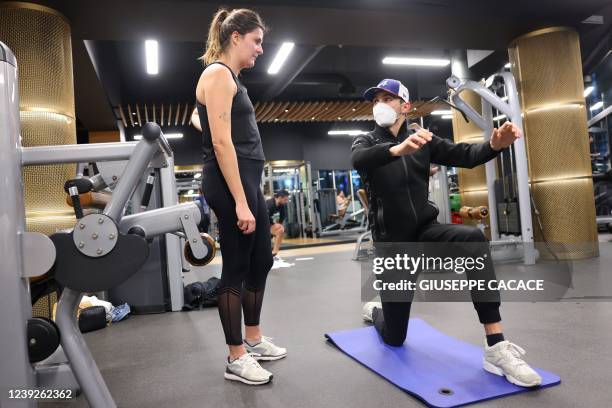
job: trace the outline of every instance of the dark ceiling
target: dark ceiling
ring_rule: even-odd
[[[224,3],[231,7],[250,7],[258,10],[271,29],[264,39],[264,52],[254,69],[244,72],[243,79],[253,100],[293,100],[358,99],[364,89],[384,77],[398,77],[408,86],[414,99],[428,98],[444,93],[444,81],[450,73],[450,68],[403,68],[384,66],[380,63],[383,55],[447,56],[454,49],[497,50],[493,54],[472,68],[479,75],[486,75],[499,68],[507,58],[506,47],[512,39],[531,30],[552,25],[569,25],[580,31],[583,60],[592,65],[609,47],[601,47],[602,41],[609,42],[612,16],[612,3],[608,0],[485,1],[481,0],[325,0],[260,0]],[[116,106],[140,103],[182,103],[193,101],[194,89],[202,68],[197,58],[202,52],[208,24],[219,3],[205,0],[105,0],[50,0],[37,2],[54,8],[66,15],[71,22],[73,45],[76,108],[79,123],[88,130],[116,129]],[[287,40],[295,41],[297,47],[279,76],[266,75],[266,70],[280,43]],[[144,63],[144,39],[155,38],[160,42],[160,73],[156,76],[147,76]],[[581,24],[582,20],[594,14],[604,15],[604,25]]]

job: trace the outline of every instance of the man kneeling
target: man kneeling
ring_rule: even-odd
[[[376,124],[374,131],[355,137],[352,146],[352,164],[366,182],[370,202],[369,217],[374,243],[383,242],[487,242],[484,235],[478,228],[462,225],[445,225],[437,223],[438,210],[428,199],[428,183],[430,164],[470,168],[483,164],[496,157],[501,150],[509,146],[522,135],[520,130],[509,122],[494,130],[489,141],[479,144],[457,143],[438,137],[423,128],[411,135],[405,119],[411,108],[407,88],[397,80],[386,79],[364,93],[364,98],[373,103],[373,113]],[[499,301],[480,302],[473,298],[475,309],[486,333],[484,369],[494,374],[506,377],[508,381],[520,386],[528,387],[540,385],[542,379],[522,358],[526,351],[503,338]],[[382,303],[369,302],[364,307],[364,319],[373,323],[385,343],[394,346],[402,346],[406,336],[411,305],[411,301],[399,302],[386,302],[384,298]],[[486,244],[489,275],[486,279],[495,279],[490,253]]]

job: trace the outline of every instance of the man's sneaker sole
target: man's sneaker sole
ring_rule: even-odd
[[[484,359],[483,362],[483,366],[484,370],[490,373],[500,376],[505,376],[508,381],[516,385],[523,387],[535,387],[541,385],[541,381],[534,384],[528,384],[520,381],[512,376],[505,374],[502,369],[496,366]]]
[[[287,353],[284,354],[276,356],[254,356],[255,360],[260,361],[273,361],[281,359],[286,357],[287,355]]]
[[[224,374],[224,378],[228,380],[237,381],[241,382],[248,385],[263,385],[268,383],[272,381],[273,375],[272,375],[266,380],[261,381],[257,381],[249,380],[236,374],[225,372]]]

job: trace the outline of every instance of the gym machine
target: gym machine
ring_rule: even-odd
[[[495,260],[522,258],[526,265],[531,265],[535,263],[539,255],[534,245],[533,236],[533,224],[531,214],[531,196],[529,186],[528,168],[525,139],[521,138],[515,142],[513,148],[516,167],[516,183],[517,205],[513,210],[513,214],[519,213],[517,219],[519,226],[520,238],[511,235],[505,236],[500,236],[500,227],[497,220],[505,218],[498,216],[500,207],[496,192],[495,167],[495,161],[489,161],[485,167],[488,192],[488,204],[492,255]],[[504,115],[524,133],[521,112],[515,79],[511,73],[504,72],[494,75],[491,79],[502,78],[508,100],[506,102],[481,83],[469,80],[464,81],[454,76],[449,77],[446,82],[448,87],[454,91],[451,97],[454,106],[476,124],[484,133],[484,138],[487,142],[493,130],[493,108]],[[482,104],[482,114],[478,113],[460,97],[463,90],[471,90],[480,96]]]
[[[181,264],[176,260],[182,258],[181,248],[184,243],[176,244],[177,237],[173,236],[160,235],[149,241],[149,255],[145,263],[129,279],[106,292],[104,298],[114,304],[129,303],[132,314],[155,313],[181,310],[183,305],[182,272],[189,269],[189,264],[184,258]],[[81,174],[76,178],[66,182],[64,188],[67,194],[67,203],[74,208],[81,219],[84,214],[102,212],[110,200],[114,190],[128,162],[124,160],[80,164],[88,166],[88,173],[86,177]],[[173,167],[164,165],[164,161],[158,160],[151,163],[126,206],[125,215],[139,213],[146,210],[178,204],[172,192],[176,191],[173,177]],[[78,199],[77,208],[73,202]],[[84,211],[78,211],[80,206]]]
[[[271,197],[276,191],[283,189],[288,190],[289,194],[289,202],[286,207],[287,211],[286,228],[286,235],[289,239],[298,237],[303,238],[311,234],[313,221],[315,219],[313,189],[311,175],[311,166],[309,161],[296,161],[282,160],[280,161],[272,161],[265,164],[262,180],[262,189],[267,197]]]
[[[323,188],[318,190],[314,201],[315,211],[316,233],[317,237],[360,233],[364,233],[367,229],[367,212],[362,208],[354,212],[350,212],[350,208],[354,208],[349,201],[344,213],[337,213],[336,198],[336,189]],[[335,219],[330,221],[330,217]]]
[[[149,252],[148,240],[163,234],[178,234],[187,240],[184,250],[187,259],[199,265],[207,264],[214,256],[214,242],[207,236],[198,232],[198,225],[202,218],[201,208],[196,203],[180,204],[124,216],[124,207],[151,165],[172,169],[172,152],[158,125],[149,122],[143,126],[143,139],[137,143],[110,143],[91,145],[42,146],[25,148],[21,146],[17,62],[11,50],[0,42],[0,188],[3,193],[0,202],[0,318],[1,325],[0,336],[0,405],[14,407],[36,407],[36,399],[12,399],[9,391],[45,389],[70,390],[73,396],[82,391],[90,406],[96,408],[112,408],[116,405],[77,325],[76,311],[84,292],[104,291],[123,282],[137,271],[145,261]],[[77,219],[73,229],[48,236],[38,233],[25,231],[25,213],[21,172],[23,166],[66,163],[114,161],[128,160],[111,196],[102,213],[85,215]],[[49,272],[64,288],[57,306],[56,321],[31,317],[29,278]],[[71,197],[77,218],[82,216],[77,186],[68,186],[69,191],[73,187]],[[178,239],[168,241],[180,246],[178,237],[170,235]]]

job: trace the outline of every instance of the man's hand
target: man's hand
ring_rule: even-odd
[[[520,129],[515,125],[508,121],[503,124],[498,130],[494,128],[490,140],[490,145],[493,150],[498,151],[505,149],[513,143],[522,136]]]
[[[432,133],[427,130],[421,128],[415,133],[411,135],[405,140],[401,143],[390,148],[390,152],[392,156],[401,156],[413,154],[422,148],[426,144],[432,140]]]

